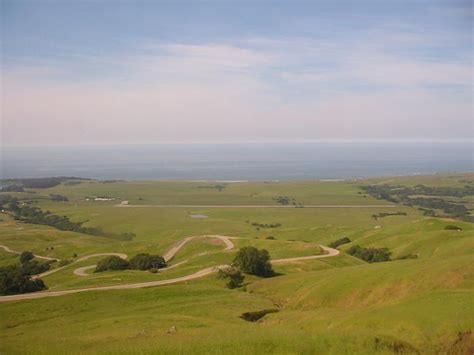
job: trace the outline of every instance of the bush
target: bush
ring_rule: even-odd
[[[62,259],[64,260],[60,260],[58,263],[58,267],[63,267],[70,264],[71,263],[73,262],[69,259]]]
[[[235,289],[233,288],[241,287],[244,280],[244,277],[239,269],[232,267],[224,269],[219,269],[218,276],[219,278],[224,279],[228,279],[228,282],[226,283],[226,287],[230,289]]]
[[[33,253],[29,251],[25,251],[20,254],[20,263],[24,264],[25,263],[33,259],[34,257]]]
[[[251,312],[246,312],[244,313],[239,317],[247,321],[252,322],[256,322],[267,314],[270,313],[276,313],[280,311],[277,309],[268,309],[259,311]]]
[[[109,270],[124,270],[129,268],[129,262],[117,256],[109,256],[102,260],[98,262],[98,263],[94,272],[101,272]]]
[[[268,277],[274,274],[272,267],[270,263],[270,256],[267,250],[263,249],[260,250],[254,247],[244,247],[239,250],[232,264],[237,267],[242,271],[248,274],[264,277]]]
[[[463,231],[463,229],[462,228],[455,225],[447,225],[444,229],[444,230],[459,231]]]
[[[389,252],[387,248],[367,248],[356,245],[348,249],[347,253],[365,261],[370,262],[368,263],[379,262],[390,261],[391,252]]]
[[[41,279],[36,279],[32,280],[29,274],[26,274],[21,265],[13,265],[12,266],[2,267],[0,269],[0,295],[9,295],[25,293],[38,291],[43,290],[47,288],[44,283]]]
[[[341,245],[346,244],[351,242],[351,241],[348,237],[344,237],[340,239],[334,241],[329,244],[329,247],[334,248],[336,248]]]
[[[130,260],[130,269],[142,270],[159,269],[165,267],[166,265],[164,258],[158,255],[142,254],[138,254],[131,259]]]

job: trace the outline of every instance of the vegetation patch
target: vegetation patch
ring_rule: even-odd
[[[217,189],[219,191],[223,191],[226,187],[226,185],[224,184],[217,184],[215,185],[204,185],[198,186],[198,188],[207,189]]]
[[[463,187],[429,187],[422,185],[418,185],[414,187],[396,186],[384,184],[372,185],[359,186],[363,191],[378,199],[383,199],[395,203],[402,203],[408,206],[419,206],[426,216],[436,216],[435,210],[442,210],[446,216],[457,218],[470,222],[474,222],[474,216],[470,215],[468,208],[461,203],[447,201],[440,197],[462,197],[474,195],[474,186],[470,185],[466,185]],[[419,197],[421,196],[429,196],[427,197]]]
[[[256,322],[262,318],[267,314],[272,313],[276,313],[280,311],[277,309],[265,309],[265,310],[250,312],[246,312],[244,313],[239,317],[249,322]]]
[[[270,255],[268,251],[264,249],[258,249],[254,247],[248,246],[240,249],[235,258],[233,262],[233,266],[235,266],[245,273],[262,277],[269,277],[274,275],[274,272],[270,263]]]
[[[98,262],[96,268],[94,272],[101,272],[111,270],[124,270],[129,269],[130,265],[128,261],[117,256],[110,256]]]
[[[251,225],[255,227],[262,228],[277,228],[281,226],[281,224],[279,223],[275,223],[271,224],[265,223],[252,222]]]
[[[370,263],[390,261],[390,257],[391,253],[387,248],[367,248],[356,245],[349,248],[346,252],[351,255]]]
[[[376,220],[380,218],[383,218],[391,216],[405,216],[408,214],[405,212],[397,212],[393,213],[381,212],[382,213],[374,214],[371,216]]]
[[[416,259],[418,258],[418,254],[414,254],[408,253],[410,254],[406,254],[398,257],[393,260],[401,260],[412,259]]]
[[[153,255],[141,253],[134,256],[128,261],[117,256],[109,256],[105,258],[98,262],[96,268],[94,272],[101,272],[111,270],[125,270],[129,269],[134,270],[157,270],[166,267],[166,263],[163,257],[157,255]]]
[[[333,248],[337,248],[341,245],[346,244],[351,242],[351,239],[347,237],[343,237],[330,243],[329,246],[329,247]]]
[[[136,234],[129,232],[119,234],[105,233],[101,228],[95,227],[86,227],[82,226],[83,222],[71,222],[68,217],[55,215],[48,211],[43,211],[39,208],[26,205],[21,207],[17,198],[12,197],[9,195],[4,195],[0,197],[0,207],[13,214],[15,219],[26,223],[43,225],[47,225],[63,231],[71,231],[90,235],[107,237],[122,240],[131,240]]]
[[[218,278],[228,280],[226,284],[226,287],[230,289],[241,287],[245,277],[244,276],[238,268],[233,267],[229,267],[227,268],[219,269],[218,274]]]
[[[89,180],[91,179],[76,177],[47,177],[43,178],[34,178],[14,179],[10,179],[2,180],[1,182],[7,185],[14,185],[21,186],[25,188],[40,188],[38,189],[46,188],[50,188],[58,185],[64,182],[70,182],[71,180],[76,181]]]
[[[130,259],[129,265],[129,269],[142,270],[158,269],[166,267],[166,263],[163,257],[157,255],[153,255],[142,253],[137,255]]]
[[[20,263],[3,267],[0,267],[0,295],[10,295],[34,292],[43,290],[47,288],[43,281],[38,278],[32,279],[30,276],[40,274],[50,269],[50,264],[56,261],[40,262],[33,260],[34,256],[31,252],[25,251],[20,256]]]
[[[455,231],[462,231],[464,230],[460,227],[455,225],[447,225],[444,229],[444,230]]]

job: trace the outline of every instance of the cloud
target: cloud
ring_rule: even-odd
[[[255,38],[223,43],[148,43],[143,49],[132,54],[102,57],[78,57],[73,60],[16,65],[3,69],[3,136],[4,144],[55,144],[150,142],[175,141],[273,139],[382,138],[466,138],[472,136],[471,64],[446,59],[428,60],[398,50],[395,54],[385,51],[386,41],[381,37],[368,46],[345,41],[335,44],[325,39],[317,40],[304,38],[278,39]],[[387,39],[392,42],[410,42],[406,34]]]

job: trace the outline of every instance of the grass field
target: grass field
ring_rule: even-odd
[[[95,264],[100,258],[77,262],[43,278],[51,291],[95,286],[116,285],[180,277],[208,267],[230,263],[239,247],[249,245],[267,249],[274,259],[321,254],[320,247],[342,237],[349,237],[353,242],[340,246],[340,255],[326,259],[299,261],[274,267],[279,276],[263,279],[246,275],[244,288],[228,290],[215,274],[179,284],[132,290],[95,291],[42,299],[0,302],[0,353],[144,353],[259,354],[264,353],[297,354],[305,353],[360,354],[382,353],[471,354],[474,350],[474,224],[453,219],[424,216],[418,208],[408,206],[382,207],[392,203],[365,195],[359,185],[387,183],[394,185],[461,186],[474,180],[474,174],[452,174],[334,182],[253,182],[227,183],[220,189],[212,182],[119,182],[107,183],[91,181],[12,194],[23,200],[35,200],[33,205],[111,233],[134,232],[136,237],[129,241],[62,231],[49,227],[18,222],[6,214],[0,214],[0,243],[18,251],[30,250],[37,254],[63,259],[103,252],[120,252],[131,256],[142,252],[163,254],[176,242],[190,236],[223,235],[234,237],[235,249],[224,251],[225,244],[209,238],[196,238],[186,244],[172,260],[171,264],[187,261],[178,267],[155,274],[134,270],[92,273],[84,277],[73,275],[73,269]],[[299,205],[351,205],[380,207],[340,208],[214,208],[210,207],[130,208],[114,207],[124,201],[139,205],[278,205],[277,197],[285,196]],[[392,259],[413,254],[418,258],[369,264],[343,252],[355,244],[367,247],[387,247],[392,253]],[[238,318],[243,312],[277,308],[280,312],[268,314],[255,324]],[[0,250],[0,266],[18,262],[18,257]],[[404,216],[391,216],[375,219],[371,216],[382,212],[406,212]],[[68,196],[69,202],[52,202],[49,194]],[[472,195],[456,200],[472,209]],[[452,224],[461,227],[462,231],[448,231],[445,227]],[[251,224],[281,224],[273,228],[259,227]],[[190,214],[206,215],[205,219],[191,219]],[[109,197],[112,201],[95,201],[95,197]]]

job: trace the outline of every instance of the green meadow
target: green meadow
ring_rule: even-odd
[[[164,254],[177,242],[189,236],[223,235],[231,237],[236,248],[226,251],[224,243],[212,238],[196,238],[187,243],[170,262],[175,268],[154,273],[134,270],[114,271],[77,276],[72,272],[77,268],[95,264],[101,257],[74,262],[42,279],[51,291],[136,283],[181,277],[209,267],[231,263],[238,249],[246,245],[267,249],[273,259],[324,254],[320,247],[342,237],[350,237],[351,243],[341,245],[339,255],[322,259],[298,261],[274,266],[277,276],[264,279],[247,275],[243,287],[231,290],[214,273],[201,278],[171,285],[129,290],[92,291],[56,297],[0,302],[0,354],[100,353],[261,354],[373,354],[473,354],[474,347],[474,224],[437,213],[430,217],[417,207],[375,198],[361,190],[360,185],[383,184],[406,186],[461,187],[474,184],[474,174],[439,175],[344,181],[266,182],[194,182],[160,181],[103,182],[90,180],[43,189],[28,189],[24,192],[7,193],[44,210],[91,227],[99,227],[109,234],[134,233],[131,241],[59,230],[49,226],[19,222],[7,213],[0,213],[0,244],[18,251],[28,250],[40,255],[73,261],[90,254],[113,252],[132,256],[138,253]],[[392,262],[368,263],[345,252],[353,245],[390,249]],[[242,312],[279,309],[254,323],[240,319]],[[441,197],[473,209],[473,195]],[[18,263],[18,256],[0,249],[0,266]],[[51,201],[50,194],[67,196],[68,202]],[[374,219],[373,214],[404,212],[403,214]],[[463,231],[445,230],[447,225],[457,225]],[[288,198],[289,205],[281,205],[281,197]],[[207,218],[191,218],[197,214]]]

